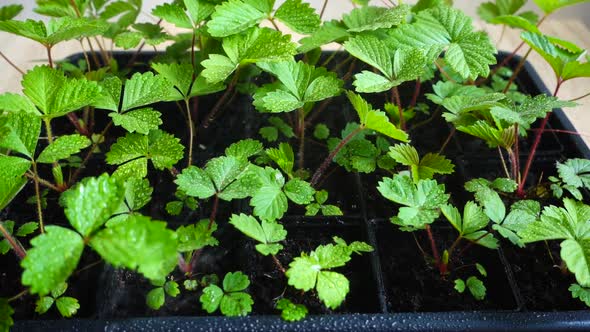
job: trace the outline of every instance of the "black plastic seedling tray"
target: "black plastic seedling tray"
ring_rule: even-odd
[[[416,249],[412,234],[401,232],[386,220],[396,211],[374,191],[380,176],[336,172],[326,184],[331,190],[331,201],[342,207],[346,217],[303,217],[300,209],[283,219],[293,241],[299,241],[292,249],[289,242],[279,258],[287,262],[301,251],[308,251],[338,235],[349,241],[356,240],[366,241],[376,249],[373,253],[354,257],[350,266],[341,271],[351,280],[351,291],[341,309],[333,312],[314,304],[308,305],[312,314],[302,321],[291,323],[281,320],[264,292],[265,287],[285,287],[272,282],[280,277],[269,262],[257,255],[244,254],[253,245],[231,228],[220,225],[218,236],[222,245],[208,253],[213,262],[206,267],[210,273],[240,269],[252,278],[250,291],[255,299],[253,316],[239,318],[204,316],[197,299],[182,298],[171,303],[171,308],[154,313],[145,307],[144,300],[149,284],[136,274],[106,266],[94,271],[93,289],[87,289],[89,305],[82,318],[66,320],[17,320],[13,331],[190,331],[201,330],[224,331],[452,331],[537,331],[590,330],[590,311],[584,309],[583,304],[569,296],[567,276],[554,274],[550,263],[538,261],[539,249],[533,246],[517,251],[504,245],[498,252],[477,247],[478,260],[488,267],[488,298],[482,302],[457,294],[446,280],[440,280],[430,270],[430,279],[421,278],[420,270],[427,266]],[[195,157],[195,164],[201,165],[208,159],[223,152],[224,148],[236,139],[235,132],[241,132],[247,137],[258,138],[256,129],[265,118],[252,110],[250,96],[240,96],[235,99],[218,122],[204,132],[202,146]],[[460,187],[466,179],[481,176],[493,178],[498,169],[497,152],[491,151],[468,136],[456,136],[448,151],[456,166],[456,174],[443,179],[449,192]],[[548,148],[539,152],[535,165],[546,176],[554,172],[555,162],[573,157],[590,158],[590,151],[579,136],[549,133],[542,139]],[[549,93],[537,74],[527,62],[516,82],[523,91],[532,94]],[[351,110],[343,98],[343,104],[332,103],[323,114],[321,120],[332,124],[334,128],[343,128],[346,121],[353,120]],[[152,206],[150,212],[154,218],[168,219],[173,226],[207,216],[207,206],[189,218],[171,220],[162,213],[163,206]],[[553,129],[575,130],[562,110],[554,110],[549,123]],[[174,193],[174,186],[157,186],[154,195],[164,201]],[[185,123],[180,112],[176,112],[177,119],[164,122],[163,129],[170,131],[179,123]],[[231,211],[249,211],[247,204],[240,203],[224,206]],[[450,228],[433,226],[433,231],[445,238]],[[173,309],[188,304],[193,304],[194,313]],[[124,64],[131,56],[128,52],[115,55]],[[531,292],[530,285],[535,285],[537,291],[555,297],[547,298]],[[200,99],[204,106],[214,102],[218,96]],[[436,130],[440,132],[449,132],[443,121]],[[220,212],[219,220],[226,220],[230,212]],[[147,53],[139,58],[146,61],[156,55]],[[318,161],[325,157],[326,151],[318,150]],[[337,118],[329,115],[344,111],[345,116]],[[157,178],[158,183],[171,183],[170,179]],[[215,257],[223,257],[223,265],[216,264]],[[468,198],[458,195],[452,199],[463,201]],[[516,57],[510,62],[513,67],[520,60]],[[507,54],[499,54],[500,61]],[[531,253],[529,259],[522,253]]]

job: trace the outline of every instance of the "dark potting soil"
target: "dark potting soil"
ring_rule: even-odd
[[[212,248],[205,248],[196,264],[195,277],[199,278],[206,274],[217,274],[221,280],[227,271],[241,271],[248,276],[251,282],[247,292],[252,295],[254,302],[252,314],[276,314],[276,301],[284,296],[296,303],[304,303],[312,314],[370,312],[378,312],[378,298],[369,255],[354,255],[350,263],[345,267],[333,270],[343,274],[349,279],[351,292],[341,307],[334,311],[327,309],[313,292],[304,293],[288,287],[286,278],[277,267],[270,256],[262,256],[254,248],[255,243],[233,229],[232,225],[224,224],[215,234],[220,241],[220,246]],[[185,291],[182,285],[183,275],[174,274],[183,292],[176,298],[167,297],[165,305],[157,311],[150,309],[145,302],[145,295],[154,287],[144,278],[136,272],[106,267],[101,276],[101,288],[99,292],[98,317],[103,319],[129,317],[187,315],[185,316],[206,315],[199,300],[203,290]],[[276,257],[288,269],[288,263],[303,252],[309,253],[319,245],[331,243],[333,236],[338,236],[349,242],[356,241],[366,241],[365,232],[361,227],[334,225],[317,227],[311,226],[287,226],[289,237],[283,244],[284,248]]]
[[[583,310],[588,308],[579,299],[573,299],[568,289],[571,284],[575,282],[575,278],[566,268],[560,257],[560,247],[557,241],[528,244],[525,248],[518,248],[509,244],[503,246],[503,250],[513,272],[514,277],[518,285],[525,310],[534,311],[550,311]]]
[[[411,233],[399,231],[397,226],[384,220],[372,222],[376,228],[378,247],[387,298],[388,311],[393,312],[413,312],[473,310],[514,310],[516,305],[507,276],[496,251],[474,245],[467,248],[459,257],[458,253],[468,245],[467,241],[461,243],[455,251],[455,256],[451,257],[449,268],[450,274],[442,277],[430,258],[426,258],[421,252],[420,247],[431,257],[432,251],[425,231],[415,233],[416,240]],[[458,278],[465,280],[471,276],[476,276],[485,283],[487,290],[485,299],[481,301],[475,300],[468,290],[461,294],[454,289],[454,280]],[[448,248],[456,238],[457,233],[450,228],[433,226],[432,230],[438,249],[442,253],[443,248]],[[479,274],[474,263],[480,263],[487,271],[487,277]]]

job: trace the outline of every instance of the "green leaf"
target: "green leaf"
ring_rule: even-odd
[[[56,298],[55,304],[62,317],[64,317],[68,318],[76,314],[80,306],[77,299],[70,297],[61,297],[57,299]]]
[[[323,23],[314,33],[307,37],[301,39],[299,42],[302,45],[298,48],[298,52],[305,53],[329,43],[342,40],[350,36],[350,34],[345,26],[341,22],[334,20]]]
[[[208,31],[213,37],[225,37],[242,32],[260,23],[263,19],[267,17],[267,14],[253,6],[250,1],[234,0],[229,0],[216,7],[214,12],[211,16],[211,20],[207,23]]]
[[[18,15],[24,8],[21,4],[12,4],[0,7],[0,21],[10,20],[11,19]]]
[[[202,304],[202,308],[208,312],[208,313],[212,313],[216,311],[220,304],[224,295],[224,293],[222,289],[216,285],[212,284],[203,289],[203,292],[199,299]]]
[[[285,320],[290,322],[297,321],[304,319],[307,315],[308,311],[305,305],[299,304],[295,304],[286,298],[282,298],[276,303],[276,308],[281,311],[281,318]]]
[[[204,68],[202,74],[210,84],[224,81],[235,70],[240,66],[252,63],[290,60],[296,53],[295,44],[291,43],[289,35],[283,35],[278,31],[267,28],[254,28],[243,34],[235,35],[223,39],[222,46],[227,56],[216,54],[211,54],[208,59],[201,63]]]
[[[370,6],[365,6],[353,9],[350,13],[343,15],[343,22],[347,27],[349,32],[360,32],[391,28],[399,25],[405,22],[407,17],[410,13],[410,5],[400,5],[391,8],[387,8]]]
[[[535,23],[537,21],[537,17],[536,13],[532,12],[525,12],[533,19],[533,23],[528,17],[516,15],[503,15],[495,17],[489,21],[494,24],[502,24],[510,27],[532,32],[537,33],[541,33]]]
[[[590,290],[579,285],[580,284],[573,283],[568,289],[571,293],[573,299],[578,298],[588,306],[590,307]]]
[[[243,272],[237,271],[239,272],[230,272],[225,275],[223,282],[223,288],[226,293],[231,292],[236,292],[245,290],[249,286],[250,282],[247,276],[242,273]]]
[[[170,23],[171,23],[180,28],[193,29],[193,24],[183,8],[179,5],[174,3],[165,3],[155,7],[152,11],[152,14],[157,17],[161,18]]]
[[[127,31],[119,34],[113,40],[116,46],[125,49],[123,50],[128,50],[137,47],[144,38],[144,36],[141,32],[131,31]]]
[[[254,302],[252,298],[249,294],[242,292],[237,292],[224,295],[222,299],[221,298],[220,309],[222,314],[229,317],[241,316],[245,316],[252,311],[252,306]]]
[[[183,0],[184,4],[187,9],[189,15],[194,24],[197,25],[201,22],[206,19],[214,12],[215,6],[214,4],[209,2],[205,0]]]
[[[164,289],[167,295],[168,294],[170,296],[175,297],[179,295],[180,294],[179,285],[174,281],[167,281],[164,285]]]
[[[389,148],[388,155],[397,162],[411,167],[412,175],[415,183],[421,179],[431,179],[435,173],[440,174],[450,174],[454,171],[454,166],[451,161],[440,155],[435,153],[428,153],[421,159],[419,158],[417,150],[409,144],[398,144]]]
[[[25,237],[35,232],[38,228],[39,227],[37,222],[27,222],[19,227],[16,233],[16,236],[21,237]]]
[[[63,193],[61,199],[65,207],[65,214],[73,227],[85,237],[90,235],[97,230],[116,212],[123,200],[125,192],[124,186],[114,178],[110,177],[106,173],[96,178],[86,178],[74,187]]]
[[[47,47],[51,47],[61,42],[69,40],[78,39],[84,37],[90,37],[104,33],[108,28],[108,24],[100,20],[93,20],[86,18],[59,17],[61,18],[52,18],[46,23],[39,21],[30,20],[22,21],[10,20],[0,21],[0,30],[34,40],[42,44]]]
[[[198,250],[206,246],[216,246],[220,242],[212,235],[217,229],[217,224],[213,223],[209,228],[209,219],[202,219],[198,223],[185,226],[180,226],[176,231],[178,239],[178,251],[183,252]]]
[[[408,142],[408,135],[403,131],[397,128],[390,122],[385,113],[377,110],[373,110],[371,105],[359,95],[352,93],[354,92],[347,91],[347,95],[351,103],[355,109],[360,119],[361,126],[373,130],[390,137],[404,142]]]
[[[222,192],[239,178],[248,169],[249,164],[246,160],[237,158],[230,156],[224,156],[210,159],[206,166],[205,171],[215,186],[217,192]]]
[[[45,66],[36,66],[25,74],[22,81],[23,93],[39,108],[46,118],[52,118],[61,116],[89,105],[100,95],[100,89],[96,82],[89,81],[85,79],[71,79],[66,77],[63,71]]]
[[[23,285],[29,286],[32,294],[46,295],[59,285],[67,280],[76,267],[81,256],[84,245],[83,239],[74,231],[58,226],[45,226],[45,232],[31,240],[32,248],[28,250],[27,255],[24,260],[21,261],[21,265],[24,269],[22,276],[22,280]],[[50,251],[51,255],[46,254]]]
[[[459,10],[446,6],[440,6],[421,11],[416,15],[414,23],[400,26],[396,29],[391,30],[389,34],[392,40],[388,43],[396,48],[411,47],[427,50],[427,58],[434,60],[446,47],[445,60],[463,79],[475,79],[479,76],[487,77],[490,71],[489,66],[496,63],[494,47],[486,34],[482,32],[474,32],[471,18]]]
[[[330,135],[330,131],[328,127],[324,124],[322,123],[320,123],[315,126],[313,134],[316,139],[323,140],[327,139]]]
[[[271,116],[268,120],[270,124],[271,124],[279,130],[285,137],[290,138],[295,137],[295,135],[292,128],[279,117],[275,116]]]
[[[58,137],[57,139],[43,150],[38,157],[36,162],[43,163],[51,163],[66,159],[79,152],[86,147],[90,146],[91,142],[87,137],[77,134],[67,135]]]
[[[191,166],[184,169],[181,174],[178,175],[175,181],[179,189],[186,193],[187,195],[196,197],[203,199],[213,196],[216,192],[215,186],[205,171],[195,166]]]
[[[322,271],[318,274],[316,287],[318,294],[318,296],[328,308],[335,309],[343,302],[350,289],[348,279],[340,273],[328,271]]]
[[[142,106],[152,104],[156,102],[163,101],[169,90],[168,82],[162,75],[155,75],[151,72],[147,72],[142,74],[136,73],[129,79],[125,83],[123,98],[121,107],[121,111],[125,111]]]
[[[8,332],[14,323],[13,318],[12,320],[12,315],[14,312],[13,308],[8,303],[7,299],[1,298],[0,299],[0,331],[4,332]]]
[[[147,108],[142,108],[130,111],[122,114],[114,112],[108,115],[113,119],[113,123],[118,126],[122,126],[126,130],[131,133],[136,132],[146,135],[152,130],[158,129],[158,127],[162,124],[162,120],[160,119],[161,113],[149,107]]]
[[[461,279],[457,279],[453,282],[455,283],[454,288],[457,292],[462,293],[464,292],[466,287],[465,282]]]
[[[156,310],[160,309],[164,304],[165,302],[165,295],[164,288],[162,287],[158,287],[153,289],[149,292],[148,293],[146,297],[146,303],[151,309]]]
[[[472,276],[467,279],[466,284],[470,292],[476,300],[482,300],[485,298],[486,294],[486,288],[482,281],[480,280],[476,277]]]
[[[45,296],[44,297],[40,297],[36,302],[35,312],[39,314],[43,314],[47,312],[53,305],[55,301],[53,297]]]
[[[493,221],[498,224],[502,223],[506,215],[506,209],[504,203],[496,191],[494,190],[493,183],[483,178],[476,178],[478,179],[473,179],[465,183],[465,189],[470,192],[474,193],[476,199],[484,208],[486,215]]]
[[[284,172],[289,175],[293,175],[294,157],[294,153],[292,147],[287,143],[280,143],[278,148],[270,148],[266,150],[267,156],[276,163],[279,167]]]
[[[254,217],[244,214],[236,215],[234,214],[230,219],[230,223],[243,233],[261,243],[261,244],[256,245],[256,249],[263,255],[267,255],[271,254],[275,255],[282,249],[282,245],[278,244],[277,242],[285,240],[287,233],[283,226],[274,221],[268,221],[263,219],[260,224]]]
[[[178,242],[175,232],[167,229],[165,222],[155,221],[143,216],[131,215],[126,222],[105,229],[99,232],[91,239],[90,244],[106,261],[115,266],[122,266],[132,269],[136,269],[147,278],[152,280],[164,278],[176,267]]]
[[[278,138],[278,129],[275,127],[264,127],[260,128],[259,133],[264,139],[270,142],[275,142]]]
[[[244,139],[246,140],[241,140],[237,142],[230,145],[225,151],[226,156],[234,157],[240,159],[247,159],[259,153],[263,150],[263,146],[261,142],[251,139]]]
[[[559,176],[564,183],[570,186],[577,188],[583,188],[590,189],[590,160],[584,159],[575,158],[573,159],[569,159],[564,163],[557,162],[557,169]]]
[[[0,147],[7,149],[13,150],[26,156],[32,159],[35,153],[36,148],[41,128],[41,121],[36,115],[23,112],[14,113],[10,112],[1,117],[0,118]]]
[[[385,198],[405,206],[400,208],[397,217],[392,218],[392,222],[404,227],[411,227],[421,229],[427,224],[432,223],[439,215],[439,207],[447,202],[449,195],[445,193],[445,185],[439,184],[434,180],[421,180],[415,184],[410,177],[398,174],[391,178],[385,178],[379,182],[378,190]]]
[[[7,111],[13,113],[21,113],[19,112],[29,113],[32,115],[40,115],[40,114],[36,107],[29,98],[18,94],[10,93],[4,93],[0,95],[0,110]]]
[[[31,164],[29,161],[22,158],[0,155],[0,210],[7,206],[21,190],[27,181],[23,176],[28,169],[30,168]]]
[[[540,8],[547,14],[551,13],[556,10],[579,3],[587,2],[587,0],[534,0],[538,7]]]
[[[570,271],[574,273],[579,284],[585,286],[590,286],[590,240],[581,240],[567,239],[561,243],[561,256]]]
[[[262,186],[255,192],[250,201],[250,205],[254,207],[253,211],[254,215],[267,220],[273,220],[280,219],[287,210],[288,206],[287,196],[283,193],[282,189],[285,182],[283,175],[277,170],[268,167],[260,171],[260,179],[262,182]]]
[[[313,200],[313,196],[315,192],[314,188],[307,182],[303,180],[297,178],[293,178],[286,183],[284,187],[284,191],[286,195],[289,199],[297,204],[302,205],[309,204]]]
[[[309,4],[300,0],[287,0],[278,8],[274,15],[274,17],[278,19],[294,31],[301,34],[310,34],[316,31],[319,27],[321,23],[320,17]]]

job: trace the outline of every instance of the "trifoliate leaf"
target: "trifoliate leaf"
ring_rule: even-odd
[[[0,155],[0,209],[4,209],[20,191],[26,183],[27,181],[23,176],[30,167],[31,166],[31,162],[23,158]]]
[[[96,178],[86,178],[74,187],[70,189],[62,195],[61,199],[65,207],[65,214],[73,227],[85,237],[90,235],[97,230],[116,212],[123,200],[125,192],[125,187],[120,182],[106,174]]]
[[[151,309],[156,310],[160,309],[164,304],[165,302],[165,293],[163,288],[162,287],[158,287],[153,289],[146,295],[146,303]]]
[[[355,77],[359,78],[353,83],[356,87],[356,91],[361,92],[382,92],[400,84],[406,81],[414,80],[422,74],[429,61],[421,50],[417,48],[406,48],[394,50],[384,41],[374,36],[366,35],[361,35],[347,41],[344,45],[345,49],[351,54],[362,61],[378,69],[382,73],[383,77],[365,70]]]
[[[26,156],[32,159],[35,152],[41,129],[41,121],[36,115],[23,112],[13,113],[11,112],[0,117],[0,147],[7,149],[13,150]]]
[[[71,317],[76,314],[80,306],[77,299],[70,297],[61,297],[57,299],[56,299],[55,303],[58,310],[62,316],[67,318]]]
[[[19,14],[24,8],[22,5],[18,4],[11,4],[4,6],[0,7],[0,21],[3,21],[10,20]]]
[[[301,34],[310,34],[316,31],[319,27],[321,23],[321,20],[319,16],[309,4],[300,0],[287,0],[278,8],[274,15],[274,17],[284,23],[292,30]]]
[[[59,226],[45,226],[45,232],[31,240],[32,248],[27,251],[27,256],[22,260],[21,265],[24,269],[22,276],[22,281],[23,285],[29,286],[32,294],[46,295],[60,284],[66,281],[77,265],[84,247],[84,241],[76,232]],[[48,255],[49,251],[52,255]]]
[[[282,298],[277,302],[276,307],[279,310],[281,310],[281,318],[287,321],[298,321],[305,318],[307,315],[308,311],[305,305],[300,304],[296,304],[292,302],[286,298]]]
[[[291,176],[293,172],[294,162],[294,153],[292,147],[287,143],[280,143],[278,148],[270,148],[266,150],[266,153],[270,159],[274,161],[279,167],[282,171]]]
[[[384,112],[376,110],[373,110],[371,105],[359,95],[349,91],[347,93],[348,98],[355,109],[359,117],[361,125],[362,126],[368,129],[374,130],[380,133],[390,137],[404,142],[408,142],[408,135],[403,131],[395,127],[389,120]]]
[[[178,239],[178,251],[183,252],[198,250],[206,246],[216,246],[220,242],[212,235],[217,229],[217,223],[212,223],[210,228],[209,226],[210,221],[207,219],[202,219],[198,223],[185,226],[180,226],[176,231]]]
[[[590,307],[590,289],[586,288],[583,287],[578,284],[574,283],[568,289],[571,293],[573,299],[577,298],[588,306]]]
[[[450,174],[454,171],[454,166],[451,161],[440,155],[435,153],[428,153],[421,159],[419,158],[417,150],[412,146],[408,144],[398,144],[389,148],[388,155],[397,162],[411,167],[412,175],[415,183],[421,179],[432,179],[434,174]]]
[[[58,18],[52,18],[47,22],[30,20],[22,21],[10,20],[0,21],[0,30],[34,40],[49,48],[60,42],[103,34],[108,28],[107,22],[85,18],[60,17]]]
[[[465,189],[470,192],[473,192],[476,199],[484,208],[486,215],[493,221],[498,224],[502,223],[506,215],[506,209],[504,203],[492,186],[492,182],[482,178],[476,178],[478,179],[473,179],[465,183]]]
[[[167,294],[172,297],[175,297],[179,295],[180,294],[179,285],[174,281],[167,281],[164,285],[164,289],[166,293]]]
[[[87,137],[77,134],[67,135],[58,137],[57,139],[43,150],[37,158],[37,162],[42,163],[50,163],[69,158],[70,156],[79,152],[86,147],[90,146],[91,142]]]
[[[540,9],[541,8],[544,12],[546,14],[552,13],[554,11],[560,9],[564,7],[573,5],[578,3],[587,2],[584,0],[534,0],[534,1]]]
[[[178,244],[175,232],[167,229],[165,222],[154,221],[147,217],[131,215],[126,222],[105,229],[99,232],[91,239],[90,244],[106,261],[114,266],[122,266],[132,269],[136,269],[147,278],[152,280],[165,278],[174,268],[177,262],[177,250]]]
[[[253,211],[254,215],[267,220],[273,220],[280,219],[287,210],[288,206],[287,196],[283,193],[282,189],[285,182],[284,178],[280,171],[267,167],[261,171],[260,178],[262,182],[262,186],[257,190],[250,201],[250,205],[254,207]]]
[[[138,107],[147,105],[164,100],[169,88],[168,81],[162,76],[153,74],[150,71],[142,74],[138,73],[135,74],[125,82],[125,86],[121,108],[122,111],[126,111]]]
[[[253,300],[250,295],[242,291],[248,287],[250,283],[247,276],[240,272],[231,273],[230,271],[224,278],[223,283],[223,290],[214,284],[207,286],[203,291],[203,295],[199,298],[204,308],[207,312],[212,313],[219,308],[224,316],[246,316],[252,309]]]
[[[315,102],[339,95],[342,87],[342,81],[338,79],[334,73],[330,73],[324,67],[316,68],[303,62],[285,61],[280,62],[258,63],[260,68],[276,76],[282,84],[268,84],[257,90],[254,96],[254,104],[259,111],[270,112],[287,112],[302,107],[306,103]]]
[[[397,217],[392,217],[392,222],[404,227],[411,227],[421,229],[426,225],[432,223],[439,215],[439,207],[447,202],[449,195],[445,193],[445,185],[439,184],[434,180],[421,180],[414,184],[411,178],[404,175],[398,174],[391,178],[385,178],[379,182],[378,190],[385,198],[405,206],[400,208]]]
[[[70,79],[66,77],[63,71],[57,69],[53,69],[48,66],[36,66],[25,74],[22,81],[23,92],[40,110],[46,118],[51,118],[58,117],[79,109],[90,104],[99,96],[100,90],[96,82],[89,81],[85,79]]]
[[[284,187],[284,191],[286,195],[289,199],[297,204],[301,205],[308,204],[312,201],[315,191],[311,185],[307,182],[303,180],[297,178],[293,178],[286,183]]]
[[[387,8],[370,6],[366,6],[354,9],[347,14],[343,15],[342,21],[347,27],[349,32],[356,32],[371,31],[379,29],[385,29],[400,25],[406,21],[406,17],[410,14],[410,5],[400,5],[391,8]]]
[[[151,108],[142,108],[123,113],[119,113],[113,112],[108,115],[113,119],[113,123],[118,126],[122,126],[126,130],[131,133],[136,132],[146,135],[152,130],[158,129],[159,125],[163,124],[161,118],[160,120],[161,113]]]
[[[575,158],[573,159],[569,159],[563,163],[557,162],[557,169],[559,176],[564,183],[570,186],[577,188],[585,188],[590,189],[590,160],[584,159]]]
[[[467,279],[466,284],[466,285],[473,297],[477,300],[482,300],[485,298],[486,294],[486,288],[484,284],[481,280],[474,276],[472,276]]]
[[[183,286],[184,286],[186,290],[192,291],[197,290],[198,286],[199,285],[197,280],[194,280],[188,279],[183,282]]]
[[[434,60],[446,47],[445,60],[450,66],[465,79],[474,79],[480,76],[487,76],[490,71],[489,66],[497,62],[494,56],[495,50],[486,34],[481,32],[474,32],[471,18],[459,10],[446,6],[439,6],[434,8],[421,11],[416,15],[414,23],[400,26],[396,29],[390,30],[391,41],[389,44],[395,48],[412,47],[424,49],[428,53],[427,58]]]
[[[230,317],[241,316],[245,316],[252,311],[252,306],[254,302],[252,298],[249,294],[242,292],[235,292],[233,293],[225,294],[221,300],[220,306],[220,310],[223,315]]]
[[[261,142],[251,139],[245,139],[232,144],[228,147],[225,151],[226,156],[231,156],[240,159],[247,159],[259,153],[263,150],[263,146]]]
[[[328,138],[330,134],[330,130],[329,129],[325,124],[320,123],[315,126],[313,134],[315,138],[322,140],[324,140]]]
[[[441,206],[441,212],[459,233],[461,237],[463,237],[487,248],[494,249],[498,248],[498,241],[494,238],[493,234],[484,229],[489,224],[489,219],[481,207],[472,201],[468,201],[465,205],[462,218],[457,208],[450,205],[445,205]]]
[[[208,31],[213,37],[225,37],[242,32],[260,23],[263,19],[267,17],[268,14],[258,9],[250,3],[252,1],[230,0],[219,5],[215,8],[215,12],[211,16],[211,20],[207,23]]]
[[[107,163],[120,165],[115,175],[119,177],[133,176],[140,177],[144,177],[147,173],[147,162],[150,158],[155,168],[160,170],[170,168],[180,160],[183,156],[183,151],[184,147],[180,144],[178,139],[171,135],[160,130],[152,130],[147,136],[136,133],[129,133],[124,137],[119,138],[116,143],[111,146],[111,150],[107,154]],[[128,174],[125,170],[124,166],[131,166],[136,173],[131,172]]]
[[[230,219],[230,223],[243,233],[261,243],[256,245],[256,249],[263,255],[267,255],[271,254],[276,255],[282,248],[282,246],[276,242],[282,241],[286,238],[287,232],[283,227],[275,221],[268,221],[263,219],[260,223],[254,217],[243,214],[237,215],[234,214]]]
[[[224,81],[235,70],[240,66],[252,63],[290,60],[296,53],[295,45],[290,40],[290,36],[284,36],[278,31],[267,28],[254,28],[243,34],[235,35],[223,39],[222,46],[227,56],[216,54],[211,54],[208,59],[201,63],[204,68],[202,74],[210,84]]]

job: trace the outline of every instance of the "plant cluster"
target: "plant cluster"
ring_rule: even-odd
[[[308,252],[298,252],[287,262],[282,254],[289,239],[287,215],[297,210],[308,216],[338,216],[344,214],[324,185],[334,167],[379,176],[378,182],[369,184],[391,203],[392,225],[405,232],[426,232],[431,252],[422,251],[429,264],[460,293],[467,291],[478,300],[485,299],[485,266],[473,264],[473,275],[465,279],[454,277],[455,260],[475,244],[495,251],[503,241],[522,248],[530,242],[560,240],[563,270],[573,273],[572,296],[590,304],[590,207],[582,202],[585,190],[590,188],[590,160],[580,159],[558,160],[556,176],[530,180],[529,173],[552,109],[576,105],[556,97],[564,81],[590,76],[590,58],[575,44],[540,32],[542,21],[556,10],[582,1],[534,0],[545,16],[520,11],[526,0],[497,0],[480,5],[479,16],[490,23],[521,30],[522,45],[529,49],[513,71],[505,67],[517,50],[498,65],[491,38],[473,27],[472,19],[443,0],[421,0],[412,5],[390,1],[387,7],[368,6],[368,1],[352,0],[356,8],[338,20],[322,22],[321,14],[301,0],[287,0],[276,6],[274,0],[175,0],[152,9],[158,23],[136,23],[142,0],[37,0],[36,12],[50,17],[47,21],[13,19],[24,7],[12,4],[0,8],[0,30],[38,42],[47,52],[48,63],[25,72],[0,53],[22,76],[22,94],[0,94],[0,209],[7,210],[29,192],[27,202],[35,207],[35,221],[7,213],[13,220],[0,220],[0,254],[14,252],[20,261],[22,292],[0,300],[0,331],[8,330],[13,323],[11,303],[25,297],[37,298],[35,311],[40,314],[56,309],[64,317],[75,315],[81,304],[68,294],[68,279],[79,270],[82,256],[90,250],[111,266],[135,270],[154,285],[146,295],[146,304],[155,311],[180,294],[198,297],[204,311],[229,316],[247,316],[256,304],[249,291],[250,277],[241,271],[226,271],[220,276],[200,270],[201,254],[220,244],[216,232],[230,225],[255,244],[250,255],[261,255],[273,263],[287,287],[314,294],[327,308],[338,309],[351,289],[344,268],[354,257],[374,250],[371,245],[358,241],[348,243],[338,236]],[[465,183],[465,191],[475,198],[459,206],[442,182],[456,167],[443,151],[457,131],[481,140],[497,151],[504,176],[494,179],[474,178]],[[558,81],[552,96],[519,93],[515,80],[529,53],[538,52],[551,66]],[[200,152],[208,137],[224,130],[224,120],[254,112],[257,138],[234,134],[237,140],[211,158]],[[426,151],[413,143],[428,122],[444,120],[453,128],[438,151]],[[300,320],[309,312],[305,305],[276,293],[276,309],[286,321]],[[79,40],[83,52],[79,62],[53,61],[52,48],[68,40]],[[153,215],[156,185],[174,188],[164,203],[167,220],[189,220],[180,225]],[[456,241],[442,251],[433,225],[447,222],[457,231]],[[138,62],[143,47],[170,44],[147,64]],[[356,118],[346,121],[344,112],[325,111],[338,100],[354,108]],[[251,95],[252,109],[229,109],[237,95]],[[110,49],[114,46],[137,50],[125,64]],[[522,142],[532,131],[533,137],[524,165],[520,159]],[[337,42],[343,51],[322,56],[321,46]],[[186,126],[165,121],[173,111],[185,118]],[[309,151],[311,144],[322,147],[324,154],[318,161]],[[182,33],[169,34],[160,23],[174,24]],[[306,35],[295,43],[288,30]],[[542,186],[551,194],[551,200],[537,194]],[[49,210],[64,210],[57,218],[48,217]],[[409,87],[412,92],[406,100],[401,91]],[[197,220],[195,210],[210,217]]]

